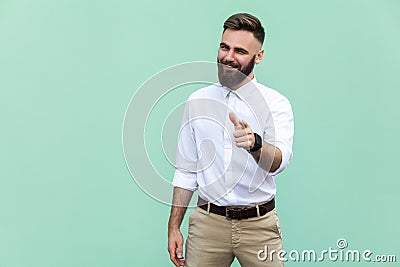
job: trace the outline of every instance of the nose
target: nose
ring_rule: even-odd
[[[232,49],[230,49],[227,53],[225,57],[225,61],[229,62],[233,62],[234,60],[234,50]]]

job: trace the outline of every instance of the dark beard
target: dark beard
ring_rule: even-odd
[[[243,67],[240,65],[231,64],[227,62],[222,61],[220,62],[217,58],[218,68],[218,75],[219,81],[223,87],[224,86],[225,86],[231,89],[237,89],[238,85],[243,82],[244,78],[245,80],[249,74],[253,71],[255,64],[255,59],[256,55],[254,55],[248,64]],[[230,68],[226,66],[231,66],[234,68]]]

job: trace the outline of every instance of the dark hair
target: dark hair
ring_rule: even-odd
[[[227,29],[239,30],[243,30],[247,31],[252,32],[255,38],[262,44],[263,44],[265,36],[264,28],[263,28],[259,19],[252,15],[247,13],[239,13],[231,16],[224,22],[223,29],[224,27],[223,33]]]

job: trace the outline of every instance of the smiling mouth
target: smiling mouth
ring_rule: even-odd
[[[235,66],[224,64],[223,63],[224,67],[233,69],[237,69],[238,67],[239,66]]]

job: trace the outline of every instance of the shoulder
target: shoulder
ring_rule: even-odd
[[[260,83],[257,83],[257,87],[269,104],[286,104],[290,106],[290,102],[288,98],[284,95],[278,91],[274,89],[264,85]]]

